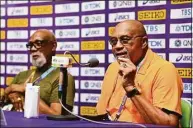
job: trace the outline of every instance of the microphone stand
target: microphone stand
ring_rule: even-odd
[[[60,67],[60,74],[62,71],[62,89],[58,91],[59,95],[58,93],[59,98],[61,98],[62,103],[68,110],[72,111],[73,107],[66,104],[66,97],[67,93],[68,79],[67,68],[62,67],[61,69]],[[48,115],[47,118],[49,120],[55,120],[59,121],[66,120],[79,120],[79,118],[74,116],[75,115],[71,115],[71,113],[67,112],[62,106],[62,110],[61,115]]]

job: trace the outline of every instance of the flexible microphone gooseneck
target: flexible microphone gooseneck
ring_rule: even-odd
[[[99,62],[100,61],[96,58],[91,58],[86,64],[82,64],[77,61],[71,52],[67,51],[66,52],[65,50],[64,55],[66,54],[70,54],[73,59],[79,66],[83,66],[94,67],[98,66]]]

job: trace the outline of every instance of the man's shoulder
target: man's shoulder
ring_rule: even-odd
[[[23,71],[22,71],[17,74],[19,75],[24,75],[31,74],[34,70],[35,69],[31,69]]]

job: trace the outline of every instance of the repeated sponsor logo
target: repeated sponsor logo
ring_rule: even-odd
[[[7,62],[19,63],[23,62],[21,63],[27,63],[28,61],[28,55],[26,54],[7,54],[7,55],[6,59],[7,57]]]
[[[72,67],[67,69],[69,73],[73,76],[79,76],[79,68],[77,67]]]
[[[85,67],[81,67],[81,76],[86,76],[93,77],[104,76],[105,70],[105,68],[104,67],[90,68]]]
[[[15,77],[6,77],[6,85],[10,85],[14,78]]]
[[[1,28],[5,28],[6,24],[5,23],[5,19],[1,19],[0,22],[1,22],[0,27]]]
[[[79,101],[79,97],[78,93],[75,93],[75,95],[74,102],[78,102]]]
[[[46,0],[48,1],[42,0],[30,0],[30,3],[34,3],[47,2],[52,2],[52,0]]]
[[[148,39],[148,44],[150,48],[157,49],[164,49],[165,47],[165,39]]]
[[[0,11],[0,16],[5,16],[6,12],[5,13],[5,9],[6,8],[2,7],[0,9],[1,13]]]
[[[191,0],[171,0],[171,4],[182,4],[191,3],[193,1]]]
[[[138,1],[138,6],[151,6],[164,5],[166,4],[166,1],[158,0],[142,0]]]
[[[9,74],[18,74],[18,73],[26,70],[29,68],[26,66],[20,66],[14,65],[16,66],[8,65],[6,67],[6,73]]]
[[[6,4],[21,4],[28,3],[28,1],[20,1],[10,0],[6,2],[8,3]]]
[[[193,59],[193,55],[192,57],[191,53],[169,53],[169,58],[170,62],[177,63],[191,63]]]
[[[37,15],[48,14],[52,14],[53,12],[53,6],[51,5],[44,5],[42,6],[31,6],[30,9],[30,14],[33,15]]]
[[[75,89],[79,89],[79,80],[75,80]]]
[[[7,38],[10,39],[27,39],[28,37],[28,31],[26,30],[8,30],[7,33]]]
[[[1,6],[2,5],[5,5],[5,1],[0,1]]]
[[[166,53],[157,53],[160,57],[166,60]]]
[[[79,32],[80,34],[80,30],[78,29],[56,29],[55,32],[56,38],[77,38],[80,36]]]
[[[7,42],[7,50],[10,51],[27,51],[27,50],[26,46],[27,42]]]
[[[24,6],[22,7],[8,7],[7,15],[10,16],[17,16],[28,15],[28,7]]]
[[[116,59],[112,53],[108,55],[108,63],[112,63],[112,62],[116,61]]]
[[[56,17],[55,20],[55,25],[58,26],[64,26],[75,25],[79,25],[80,24],[79,21],[79,16],[66,16],[64,17]]]
[[[170,24],[170,33],[174,33],[175,34],[180,33],[178,34],[187,33],[191,33],[192,31],[192,27],[191,23],[180,23],[176,24]]]
[[[57,49],[55,50],[60,51],[76,51],[80,50],[80,45],[79,47],[80,43],[78,41],[76,42],[57,42]]]
[[[88,103],[97,103],[99,99],[100,94],[86,93],[82,93],[81,92],[80,97],[81,102]]]
[[[81,22],[83,25],[86,24],[92,24],[105,23],[105,14],[95,14],[93,15],[83,15],[81,18]]]
[[[80,8],[79,10],[79,3],[71,3],[69,4],[56,4],[55,7],[55,13],[66,13],[79,12]]]
[[[6,37],[5,33],[6,34],[4,30],[1,30],[0,33],[0,39],[5,39],[5,35]]]
[[[82,12],[89,11],[102,10],[106,9],[105,8],[105,1],[95,1],[91,2],[84,2],[81,4],[81,8],[82,10],[81,9]]]
[[[192,39],[190,38],[172,38],[168,41],[170,42],[169,45],[170,48],[193,48],[192,41]]]
[[[5,51],[5,42],[0,42],[0,51]]]
[[[109,15],[109,23],[121,22],[122,21],[130,19],[135,19],[135,12],[121,12],[117,13],[109,13],[108,17]]]
[[[151,24],[147,25],[144,25],[145,28],[148,34],[165,34],[165,24]]]
[[[109,27],[108,30],[108,35],[111,36],[112,36],[112,35],[114,31],[115,27]]]
[[[0,78],[0,85],[5,85],[5,79],[2,75]]]
[[[166,9],[161,9],[163,10],[150,10],[142,11],[138,11],[138,20],[161,20],[166,19]]]
[[[193,69],[191,68],[177,68],[179,75],[183,78],[192,78],[192,73]]]
[[[131,8],[135,7],[135,1],[119,1],[115,0],[113,1],[109,1],[109,9],[113,9],[126,8]]]
[[[92,115],[97,115],[97,112],[96,107],[88,106],[81,106],[80,109],[80,115],[89,115],[94,116]]]
[[[79,111],[78,108],[79,107],[75,105],[74,104],[72,113],[77,115]]]
[[[7,24],[8,27],[28,27],[28,19],[26,18],[19,18],[17,19],[8,19]]]
[[[0,65],[1,70],[0,71],[1,74],[4,74],[5,72],[5,65]]]
[[[80,88],[82,89],[93,90],[100,90],[101,89],[102,81],[98,80],[81,80],[81,84]]]
[[[99,63],[105,63],[105,54],[81,54],[81,63],[86,63],[92,58],[97,58],[99,61]]]
[[[81,31],[81,37],[104,37],[105,35],[105,28],[103,27],[99,27],[95,28],[82,28]]]
[[[170,12],[170,18],[173,19],[178,19],[191,18],[192,10],[191,8],[182,8],[180,9],[171,9]]]
[[[53,18],[51,17],[47,17],[45,18],[31,18],[30,21],[30,26],[33,27],[39,27],[48,26],[52,26],[53,24]]]
[[[103,41],[100,40],[98,41],[82,41],[81,44],[81,50],[105,50],[105,41],[101,40]]]
[[[183,93],[191,93],[192,91],[192,83],[183,83]]]
[[[0,53],[0,62],[5,62],[5,54],[4,53]]]

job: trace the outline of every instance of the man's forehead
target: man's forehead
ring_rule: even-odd
[[[41,31],[36,31],[30,38],[30,40],[36,40],[41,39],[39,40],[44,39],[49,39],[49,35],[48,34]]]

